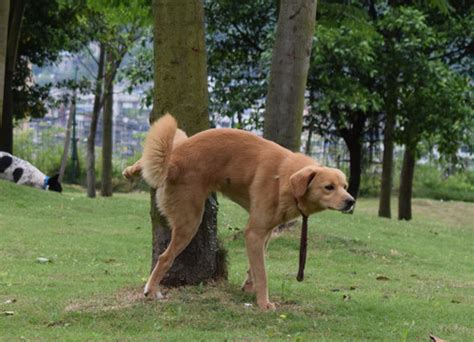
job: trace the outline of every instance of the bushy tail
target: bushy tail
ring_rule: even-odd
[[[166,114],[152,125],[148,132],[146,137],[142,159],[143,160],[142,171],[142,176],[149,185],[154,188],[158,188],[162,186],[166,178],[169,163],[173,146],[173,142],[177,129],[177,122],[170,114]]]

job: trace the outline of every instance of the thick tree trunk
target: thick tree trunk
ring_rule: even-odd
[[[300,147],[302,126],[302,117],[304,106],[304,96],[315,24],[316,6],[316,0],[281,0],[275,43],[273,51],[269,85],[266,103],[264,130],[264,137],[294,151],[298,151]]]
[[[60,167],[59,174],[59,179],[58,177],[59,182],[62,182],[64,177],[65,171],[67,166],[67,162],[69,154],[70,145],[71,139],[71,133],[72,129],[73,117],[76,105],[76,91],[75,91],[72,99],[67,123],[66,132],[63,151]]]
[[[99,59],[96,82],[95,88],[95,92],[92,115],[91,118],[91,124],[89,134],[87,140],[86,163],[86,172],[87,194],[88,197],[93,198],[96,196],[96,184],[95,161],[95,143],[98,120],[100,115],[103,90],[103,79],[105,59],[105,52],[104,45],[101,43],[100,48]]]
[[[8,27],[9,23],[10,5],[10,0],[1,0],[0,3],[0,128],[2,125],[2,118],[4,97],[5,73],[6,69],[7,53]]]
[[[171,113],[177,119],[180,126],[189,136],[209,128],[206,56],[206,52],[204,40],[204,11],[202,1],[153,0],[154,28],[155,89],[154,98],[154,107],[149,120],[153,121],[167,112]],[[217,202],[213,199],[208,199],[206,203],[206,209],[198,232],[190,244],[174,262],[172,267],[162,283],[169,286],[177,286],[187,284],[197,284],[213,279],[217,279],[226,276],[224,257],[225,253],[218,247],[216,218],[217,210]],[[170,238],[170,232],[165,219],[158,212],[155,201],[155,191],[152,189],[151,213],[153,236],[152,269],[155,264],[159,255],[163,252]]]
[[[4,84],[2,115],[2,123],[0,126],[0,150],[11,153],[13,149],[13,112],[12,89],[12,85],[13,75],[17,59],[17,55],[21,30],[21,25],[26,2],[25,0],[17,0],[11,2],[9,17],[9,23],[6,54],[6,60]]]
[[[415,157],[415,153],[412,149],[407,146],[404,155],[402,168],[400,178],[399,203],[398,220],[412,220],[412,208],[411,204],[412,200],[412,194],[414,173],[416,161]]]
[[[101,196],[107,197],[112,196],[112,163],[113,141],[113,81],[108,81],[106,85],[107,88],[104,91],[105,99],[103,115],[103,132],[102,155],[102,164],[101,187]],[[114,63],[114,56],[112,52],[107,52],[106,56],[107,64],[107,73],[110,74],[105,76],[107,80],[111,79],[110,73],[112,72]]]

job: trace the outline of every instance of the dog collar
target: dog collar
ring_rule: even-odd
[[[44,182],[43,185],[43,189],[46,190],[48,186],[48,182],[50,178],[51,177],[45,176]]]

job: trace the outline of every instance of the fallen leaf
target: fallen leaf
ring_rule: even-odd
[[[11,316],[14,315],[14,311],[5,311],[4,310],[3,315],[7,316]]]
[[[14,299],[10,299],[6,300],[3,304],[11,304],[16,302],[18,300]]]
[[[341,290],[337,288],[334,288],[330,290],[333,292],[338,292]]]
[[[435,342],[446,342],[446,340],[445,340],[433,335],[434,334],[429,334],[430,341]]]
[[[388,277],[384,276],[378,276],[377,275],[376,280],[383,281],[388,281],[389,279]]]
[[[351,291],[356,290],[356,286],[350,286],[350,288],[349,288]]]
[[[454,299],[450,301],[452,302],[450,303],[454,303],[457,304],[462,303],[458,300]]]
[[[343,299],[344,301],[348,301],[351,300],[351,296],[349,295],[343,295]]]

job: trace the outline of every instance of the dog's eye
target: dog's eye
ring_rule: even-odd
[[[331,185],[326,185],[325,188],[326,190],[330,191],[334,190],[334,185],[330,184]]]

